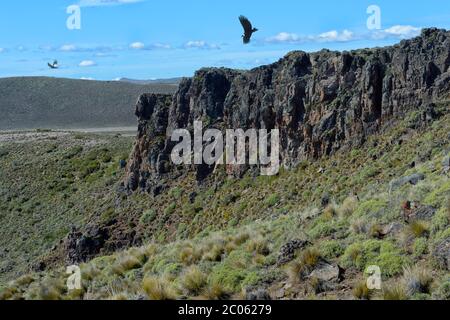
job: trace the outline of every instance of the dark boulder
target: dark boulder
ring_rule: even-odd
[[[288,242],[281,247],[280,250],[278,257],[277,264],[280,265],[286,264],[294,259],[296,251],[303,248],[309,244],[309,242],[304,240],[299,239],[295,239]]]

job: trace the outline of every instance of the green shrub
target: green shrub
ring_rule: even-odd
[[[442,300],[450,300],[450,276],[447,276],[447,277],[442,280],[444,281],[441,281],[440,285],[437,289],[435,295],[436,298]]]
[[[416,239],[413,244],[413,253],[416,258],[417,258],[423,255],[427,252],[428,247],[428,243],[426,238],[422,237]]]
[[[431,231],[434,233],[443,230],[449,226],[450,220],[450,209],[449,209],[445,207],[441,207],[436,213],[432,219],[431,227]],[[450,197],[449,200],[450,202]]]
[[[176,203],[172,202],[169,206],[168,205],[164,211],[164,213],[166,216],[170,215],[174,213],[176,209]]]
[[[252,271],[249,267],[252,258],[251,254],[244,251],[232,251],[225,261],[213,267],[209,277],[209,282],[216,283],[222,285],[227,291],[232,292],[239,292],[242,288],[243,284],[251,282],[254,277]]]
[[[152,209],[150,209],[146,211],[145,210],[140,219],[140,223],[143,224],[149,224],[151,223],[156,219],[157,215],[156,211]]]
[[[278,204],[280,200],[280,199],[279,195],[275,194],[270,195],[265,201],[265,203],[268,207],[272,207]]]
[[[372,265],[379,266],[383,275],[388,276],[392,276],[401,272],[406,264],[409,263],[409,259],[392,243],[387,241],[379,240],[369,240],[361,242],[357,242],[351,245],[346,249],[344,254],[341,258],[342,265],[345,267],[355,267],[362,271],[366,269],[367,266]]]
[[[439,187],[435,189],[422,201],[426,204],[430,205],[437,208],[438,207],[444,206],[447,204],[449,195],[450,193],[450,180],[447,180],[447,181],[438,186]]]
[[[326,237],[334,234],[340,238],[344,235],[338,233],[345,231],[348,227],[346,220],[338,220],[334,219],[330,220],[322,216],[313,223],[311,229],[306,232],[312,239],[316,239]]]
[[[377,215],[380,211],[384,210],[388,205],[386,201],[381,199],[370,199],[361,203],[355,211],[355,215],[360,217],[365,216],[369,216],[367,215],[373,216]]]
[[[335,240],[325,240],[327,241],[322,241],[318,247],[321,256],[327,259],[333,259],[340,256],[344,253],[345,249],[345,248],[339,241]]]

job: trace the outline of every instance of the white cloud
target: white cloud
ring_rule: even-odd
[[[317,35],[302,36],[295,33],[282,32],[272,37],[267,38],[264,42],[271,43],[285,43],[296,44],[308,42],[344,42],[354,40],[354,33],[348,30],[344,30],[340,32],[336,30],[333,30]]]
[[[412,37],[417,36],[420,34],[421,29],[417,27],[415,27],[408,25],[396,25],[384,30],[384,33],[401,38],[408,38]]]
[[[267,42],[286,42],[290,43],[301,42],[302,40],[302,38],[298,35],[294,33],[282,32],[280,33],[267,39]]]
[[[116,49],[119,50],[119,48],[115,48],[111,46],[99,45],[83,46],[83,47],[75,45],[76,44],[65,44],[56,49],[62,52],[86,52],[101,53],[110,52]],[[54,49],[50,46],[46,47],[50,50]]]
[[[215,44],[210,44],[205,41],[200,40],[197,40],[193,41],[189,41],[185,43],[183,47],[187,49],[193,48],[204,49],[220,49],[220,46],[219,46]]]
[[[131,49],[138,50],[145,50],[164,49],[170,49],[171,47],[169,44],[157,43],[146,45],[144,43],[140,42],[134,42],[129,45],[129,46]]]
[[[123,5],[136,3],[146,1],[144,0],[80,0],[78,4],[81,7],[93,7],[106,6]]]
[[[79,65],[81,67],[91,67],[96,65],[96,63],[94,61],[90,60],[84,60],[80,62]]]
[[[309,42],[347,42],[355,40],[380,40],[388,38],[403,39],[408,39],[420,35],[421,28],[408,25],[396,25],[383,30],[377,30],[365,33],[357,34],[346,29],[340,32],[336,30],[332,30],[318,35],[310,35],[306,36],[298,35],[294,33],[282,32],[272,37],[266,38],[264,42],[267,43],[280,43],[297,44]]]
[[[90,77],[82,77],[79,79],[84,80],[90,80],[88,81],[96,80],[94,78]]]
[[[331,31],[320,34],[317,38],[318,41],[329,42],[344,42],[353,40],[354,35],[351,31],[347,30],[343,30],[341,33],[336,30]]]
[[[141,50],[145,48],[145,44],[141,42],[135,42],[130,44],[130,48],[138,50]]]

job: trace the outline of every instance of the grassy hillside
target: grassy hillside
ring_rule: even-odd
[[[276,177],[256,177],[246,176],[242,179],[225,179],[220,185],[196,187],[194,177],[184,177],[173,182],[171,189],[157,197],[138,193],[118,199],[113,191],[117,188],[121,175],[116,163],[130,147],[131,141],[123,138],[66,135],[56,142],[49,136],[33,143],[13,142],[0,144],[0,163],[2,167],[1,212],[0,219],[2,248],[7,248],[1,252],[3,288],[0,297],[6,299],[98,299],[249,298],[253,295],[266,296],[276,299],[296,298],[401,299],[450,299],[450,280],[447,266],[442,262],[440,249],[450,238],[450,180],[443,161],[450,151],[450,119],[448,102],[440,106],[444,116],[425,127],[416,127],[419,114],[412,113],[381,135],[371,137],[363,148],[339,153],[334,156],[300,164],[295,170],[283,171]],[[83,290],[67,292],[64,261],[48,251],[64,236],[70,223],[106,223],[116,221],[116,238],[133,229],[143,241],[144,245],[111,254],[104,254],[82,265]],[[401,208],[408,199],[432,210],[434,214],[406,222]],[[380,266],[383,282],[382,290],[368,290],[364,281],[366,266],[375,265]],[[40,253],[57,259],[48,271],[36,273],[26,271]],[[339,281],[324,280],[324,266],[341,266],[345,271]],[[415,184],[407,183],[394,188],[396,179],[420,173],[424,178]],[[292,249],[292,258],[279,262],[286,253],[286,244],[293,246],[294,240],[305,240],[302,246]]]
[[[143,85],[116,81],[107,82],[38,77],[22,77],[18,78],[6,78],[0,79],[0,130],[48,128],[54,129],[135,126],[134,105],[141,93],[173,93],[176,89],[176,85],[172,84],[155,83]]]

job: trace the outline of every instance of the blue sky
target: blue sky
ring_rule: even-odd
[[[293,50],[315,51],[323,48],[341,50],[388,45],[419,34],[421,28],[433,26],[449,29],[450,19],[450,2],[439,0],[416,1],[396,0],[341,0],[304,1],[300,0],[238,0],[217,1],[211,0],[3,0],[0,4],[0,77],[17,76],[47,76],[109,80],[125,77],[139,79],[166,78],[192,75],[195,70],[208,66],[221,66],[246,69],[273,62]],[[255,34],[251,44],[244,46],[241,40],[242,29],[237,19],[240,14],[246,15],[260,31]],[[69,30],[65,24],[70,15],[65,12],[69,5],[79,5],[81,12],[81,30]],[[371,5],[377,5],[381,10],[381,30],[371,30],[367,29],[367,8]],[[45,63],[58,59],[61,66],[59,70],[50,70]]]

